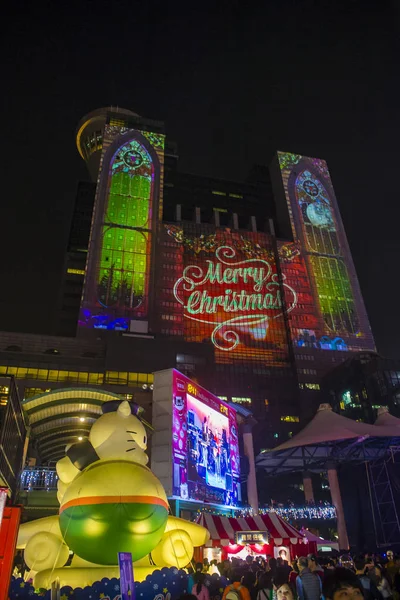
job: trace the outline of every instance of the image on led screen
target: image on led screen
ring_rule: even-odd
[[[232,490],[232,476],[231,471],[228,439],[229,433],[229,421],[226,416],[208,407],[188,394],[187,401],[188,459],[188,480],[195,482],[199,481],[204,482],[208,485],[225,490]]]
[[[174,370],[173,398],[172,449],[173,475],[173,495],[184,500],[210,502],[226,506],[237,506],[240,501],[240,466],[238,432],[236,410],[179,372]]]

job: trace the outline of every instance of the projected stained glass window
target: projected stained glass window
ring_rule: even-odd
[[[311,328],[308,322],[292,321],[291,328],[294,343],[299,346],[311,346],[327,350],[347,350],[374,349],[374,343],[351,256],[326,161],[294,154],[278,152],[278,156],[283,185],[295,243],[299,245],[300,253],[304,257],[310,281],[316,320]]]
[[[155,168],[151,154],[140,140],[138,135],[122,144],[103,165],[96,196],[95,215],[92,229],[88,263],[88,276],[85,282],[84,299],[80,322],[80,326],[110,329],[128,330],[131,320],[147,320],[148,314],[149,280],[150,276],[155,174]]]
[[[111,165],[110,189],[102,229],[102,246],[97,285],[98,301],[104,307],[116,307],[145,314],[146,310],[149,249],[149,240],[151,224],[151,192],[153,171],[151,158],[145,148],[137,140],[132,140],[118,150]]]
[[[295,187],[296,198],[301,212],[306,244],[306,250],[310,252],[310,261],[314,275],[320,307],[325,324],[333,332],[339,332],[351,334],[357,334],[359,327],[355,305],[348,272],[341,251],[329,195],[324,186],[318,178],[306,169],[299,174],[296,180]]]

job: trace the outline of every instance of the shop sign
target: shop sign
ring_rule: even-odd
[[[235,541],[238,545],[257,544],[269,544],[269,532],[265,531],[242,531],[238,532],[235,532]]]

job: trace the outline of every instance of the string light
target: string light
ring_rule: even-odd
[[[46,491],[55,490],[57,487],[58,476],[55,470],[46,468],[35,468],[33,469],[26,469],[22,472],[20,482],[21,489],[25,490],[29,492],[33,489],[45,489]]]
[[[216,516],[232,516],[236,518],[241,517],[251,517],[257,514],[263,515],[274,512],[286,520],[292,520],[296,521],[301,520],[331,520],[336,519],[336,510],[334,506],[326,503],[320,505],[288,506],[272,506],[261,508],[256,512],[250,507],[245,507],[235,510],[227,511],[206,507],[198,509],[196,519],[200,515],[204,513],[210,514]]]

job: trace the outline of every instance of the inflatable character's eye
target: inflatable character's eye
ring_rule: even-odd
[[[146,444],[146,436],[144,436],[144,444]]]

